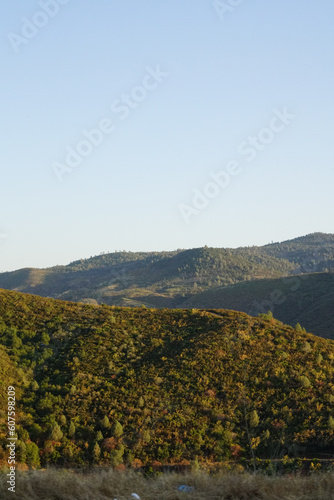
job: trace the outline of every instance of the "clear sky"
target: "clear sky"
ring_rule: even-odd
[[[29,267],[46,267],[113,250],[164,250],[205,246],[232,247],[281,241],[317,231],[333,233],[334,198],[333,194],[334,164],[333,141],[334,89],[334,0],[239,0],[94,0],[0,0],[1,64],[1,149],[0,271]]]

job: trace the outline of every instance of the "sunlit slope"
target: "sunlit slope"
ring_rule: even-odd
[[[250,457],[252,447],[258,457],[277,457],[283,454],[308,454],[326,453],[334,437],[334,425],[331,419],[334,400],[333,368],[334,342],[295,330],[276,321],[250,317],[244,313],[222,310],[213,311],[177,310],[93,306],[53,300],[2,290],[0,294],[0,343],[4,345],[10,358],[20,369],[23,379],[19,384],[23,392],[18,401],[21,413],[19,438],[24,443],[34,442],[39,447],[42,464],[87,463],[131,463],[136,459],[146,463],[158,460],[164,464],[196,459],[217,461]]]
[[[26,269],[0,274],[0,287],[43,296],[75,301],[94,301],[111,305],[142,305],[161,307],[179,307],[184,299],[194,294],[221,285],[228,285],[247,280],[278,277],[291,273],[295,266],[285,259],[278,259],[256,249],[229,249],[199,248],[184,251],[136,254],[129,252],[109,254],[75,262],[67,266],[58,266],[47,269]]]
[[[29,268],[0,274],[0,287],[13,290],[66,300],[122,306],[172,307],[183,307],[191,297],[199,293],[211,290],[220,286],[228,286],[239,283],[261,279],[277,278],[300,273],[311,273],[331,270],[334,266],[334,235],[318,233],[309,235],[284,242],[257,247],[244,247],[235,249],[206,247],[165,252],[114,252],[76,261],[66,266],[57,266],[46,269],[35,269]]]

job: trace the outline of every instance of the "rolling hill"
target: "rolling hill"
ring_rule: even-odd
[[[57,266],[45,269],[28,268],[0,274],[0,287],[11,290],[64,300],[86,303],[136,307],[142,306],[160,308],[229,308],[246,312],[252,315],[271,310],[277,318],[293,326],[298,322],[314,333],[326,337],[333,337],[332,318],[332,274],[328,272],[334,268],[334,235],[319,233],[309,235],[280,243],[274,243],[260,247],[247,247],[234,249],[214,248],[202,248],[164,252],[114,252],[76,261],[66,266]],[[279,280],[290,276],[292,281]]]
[[[162,307],[177,307],[187,297],[197,292],[206,290],[213,286],[226,285],[260,277],[279,277],[293,271],[294,266],[286,260],[273,257],[257,250],[247,249],[232,250],[226,249],[200,248],[168,253],[164,252],[160,253],[134,254],[130,252],[110,254],[72,263],[67,266],[58,266],[47,269],[26,269],[0,274],[0,287],[43,296],[76,301],[82,301],[121,305],[143,305]]]
[[[313,233],[308,235],[300,237],[280,243],[275,243],[261,247],[265,253],[273,257],[286,259],[296,266],[296,273],[300,274],[305,273],[327,271],[334,268],[334,234]]]
[[[113,305],[160,307],[182,307],[193,295],[221,286],[227,286],[246,281],[275,278],[302,273],[326,271],[333,268],[334,256],[334,235],[317,233],[281,243],[276,243],[259,247],[247,247],[234,249],[202,248],[169,252],[115,252],[76,261],[66,266],[57,266],[46,269],[26,268],[12,272],[0,273],[0,287],[13,290],[66,300]]]
[[[4,354],[1,358],[0,369],[9,379],[16,378],[17,404],[17,455],[19,460],[33,466],[39,463],[63,465],[110,464],[188,463],[197,460],[210,463],[251,458],[275,458],[284,455],[303,456],[331,454],[334,431],[334,389],[333,378],[334,342],[292,328],[272,319],[254,318],[242,313],[220,309],[209,311],[109,307],[61,301],[0,289],[0,348]],[[0,418],[0,461],[6,461],[6,427],[4,398]]]
[[[183,307],[208,308],[224,308],[242,311],[254,316],[271,311],[276,318],[294,327],[298,322],[309,331],[317,335],[334,339],[334,272],[327,273],[318,273],[297,275],[289,277],[274,279],[266,279],[240,283],[231,286],[214,288],[194,296],[184,302]]]

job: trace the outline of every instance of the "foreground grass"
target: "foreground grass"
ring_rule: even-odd
[[[262,475],[239,474],[219,475],[210,476],[204,473],[196,473],[183,475],[173,474],[166,474],[150,479],[146,479],[140,474],[133,472],[126,472],[108,471],[80,474],[62,470],[48,470],[17,473],[16,480],[16,493],[8,492],[5,474],[0,474],[0,498],[4,500],[16,498],[23,500],[131,500],[131,493],[137,493],[141,500],[177,500],[181,499],[198,500],[316,500],[334,500],[334,473],[321,473],[308,476],[290,476],[270,477]],[[184,484],[194,488],[190,493],[178,491],[178,487]]]

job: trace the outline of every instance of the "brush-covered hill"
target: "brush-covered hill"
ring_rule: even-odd
[[[66,300],[113,305],[159,307],[183,307],[187,300],[196,294],[221,286],[227,286],[247,281],[275,278],[302,273],[325,271],[333,268],[334,258],[334,235],[316,233],[281,243],[276,243],[259,247],[247,247],[234,249],[222,248],[202,248],[164,252],[115,252],[76,261],[66,266],[58,266],[46,269],[27,268],[12,272],[0,273],[0,287],[13,290]]]
[[[1,372],[6,386],[8,374],[17,371],[17,457],[30,465],[51,463],[61,465],[97,463],[106,464],[177,463],[194,460],[211,462],[256,457],[274,458],[284,455],[313,455],[330,453],[334,437],[334,384],[333,380],[334,342],[295,330],[273,319],[253,318],[244,313],[222,310],[206,311],[108,307],[59,301],[0,289],[0,349],[5,353],[1,358]],[[6,460],[6,423],[2,412],[0,424],[0,460]]]
[[[58,266],[47,269],[26,269],[0,274],[0,287],[43,296],[69,300],[133,306],[177,307],[186,298],[195,293],[206,290],[213,286],[226,285],[258,278],[269,278],[283,276],[293,271],[294,265],[283,259],[278,259],[264,253],[257,249],[228,249],[200,248],[173,252],[149,253],[136,254],[131,252],[108,254],[72,263],[67,266]]]
[[[294,326],[299,323],[309,331],[317,335],[334,339],[334,272],[305,274],[282,278],[258,280],[240,283],[226,287],[217,287],[193,296],[183,304],[184,307],[207,308],[221,308],[232,309],[245,312],[253,316],[270,311],[274,314],[275,318]]]
[[[282,258],[287,260],[297,266],[296,273],[309,273],[327,271],[334,268],[334,234],[314,233],[308,235],[279,243],[275,243],[263,246],[262,248],[265,253],[276,258]]]

